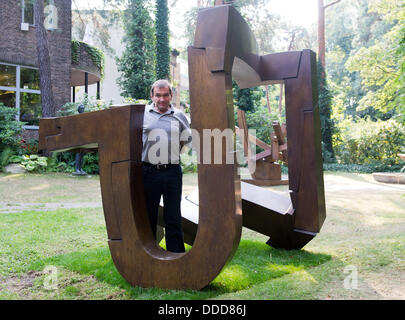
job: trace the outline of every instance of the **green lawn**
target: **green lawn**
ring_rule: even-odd
[[[303,250],[289,251],[271,248],[265,244],[267,238],[253,231],[244,229],[241,242],[234,257],[211,284],[201,291],[132,288],[117,272],[111,259],[107,244],[107,237],[101,205],[100,189],[98,176],[79,178],[61,174],[29,175],[0,175],[0,299],[331,299],[405,299],[405,198],[401,197],[405,192],[405,186],[381,184],[373,181],[371,174],[325,173],[327,218],[321,231]],[[184,178],[184,194],[191,192],[197,182],[196,174],[186,174]],[[353,269],[357,274],[357,289],[347,278],[354,274]],[[100,207],[87,207],[87,203],[100,203]],[[18,208],[22,211],[7,212],[7,208]],[[54,274],[44,272],[53,266]],[[61,206],[48,208],[49,202]],[[75,204],[83,204],[82,208],[69,206]],[[353,286],[347,289],[347,282]]]

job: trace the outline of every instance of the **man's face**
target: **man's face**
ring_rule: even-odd
[[[162,88],[155,87],[153,91],[152,101],[154,102],[155,106],[160,113],[164,113],[164,112],[168,111],[172,98],[172,96],[168,87]]]

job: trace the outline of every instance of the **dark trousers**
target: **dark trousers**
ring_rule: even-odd
[[[172,166],[166,169],[157,169],[153,167],[149,167],[144,164],[143,168],[144,188],[149,219],[154,237],[156,238],[156,234],[159,206],[160,199],[163,195],[163,213],[165,225],[165,237],[167,250],[173,252],[185,252],[183,234],[181,223],[181,211],[180,207],[182,190],[182,170],[180,165]]]

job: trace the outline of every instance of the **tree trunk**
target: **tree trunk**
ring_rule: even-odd
[[[318,0],[318,52],[319,60],[323,68],[323,71],[321,75],[323,77],[325,77],[326,64],[325,59],[326,52],[325,39],[325,9],[336,4],[342,0],[336,0],[326,5],[324,5],[324,0]]]
[[[279,101],[279,106],[278,106],[280,115],[280,117],[282,113],[282,109],[283,95],[284,83],[280,83]]]
[[[42,105],[42,118],[51,117],[55,116],[55,112],[53,95],[51,77],[51,68],[49,50],[48,44],[47,35],[44,25],[43,0],[36,0],[34,6],[34,15],[36,26],[37,49],[40,78],[41,101]]]
[[[319,60],[323,68],[325,69],[325,12],[324,1],[322,0],[318,0],[318,52]],[[324,76],[324,74],[321,75]]]
[[[268,85],[265,85],[266,97],[267,105],[269,113],[271,114],[271,107],[270,103],[269,94]]]

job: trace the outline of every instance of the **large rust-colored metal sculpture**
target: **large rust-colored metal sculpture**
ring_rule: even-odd
[[[222,152],[222,164],[198,164],[198,198],[196,202],[183,201],[182,210],[186,242],[193,243],[192,249],[186,253],[172,253],[161,249],[154,239],[147,218],[142,177],[141,162],[143,105],[135,105],[113,108],[106,110],[59,118],[40,119],[40,148],[55,151],[83,148],[98,148],[102,198],[110,251],[117,270],[131,285],[148,287],[201,289],[217,276],[228,260],[232,258],[240,240],[242,225],[270,236],[269,245],[290,249],[303,247],[320,230],[325,216],[319,122],[316,87],[315,56],[310,50],[258,56],[255,40],[246,23],[233,7],[225,5],[199,10],[194,47],[188,48],[192,127],[202,135],[202,129],[234,129],[232,78],[236,80],[240,87],[249,87],[284,80],[286,91],[288,142],[289,180],[291,195],[289,210],[278,210],[278,198],[262,193],[268,191],[256,186],[240,182],[236,164],[226,164],[226,153]]]
[[[285,82],[285,89],[287,129],[288,169],[290,197],[287,198],[241,181],[241,192],[244,226],[271,237],[267,243],[274,247],[289,249],[300,249],[312,239],[320,230],[326,216],[325,209],[320,129],[317,88],[316,63],[315,54],[309,50],[271,54],[262,56],[258,55],[256,42],[247,24],[235,9],[228,5],[200,10],[198,18],[194,47],[189,48],[189,74],[193,124],[203,117],[207,118],[206,123],[229,120],[233,111],[232,98],[232,78],[242,88]],[[196,209],[192,210],[192,205],[202,205],[201,192],[199,197],[192,196],[184,203],[185,213],[183,220],[186,234],[185,240],[192,245],[197,229],[198,217]],[[209,87],[218,77],[225,86],[226,98],[221,93],[222,87]],[[239,178],[235,176],[235,182],[239,183]],[[226,111],[222,111],[226,105]]]

